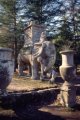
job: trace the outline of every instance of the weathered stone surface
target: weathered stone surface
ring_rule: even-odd
[[[23,75],[23,64],[26,63],[30,68],[31,66],[32,73],[31,71],[32,75],[32,79],[39,79],[39,75],[40,73],[40,78],[43,79],[44,79],[45,74],[50,70],[55,62],[56,56],[56,52],[54,44],[49,41],[47,41],[45,32],[42,31],[44,31],[44,27],[40,25],[32,24],[25,30],[25,42],[23,47],[20,52],[18,56],[18,64],[19,74],[22,75]],[[29,28],[29,32],[28,30]]]
[[[41,33],[45,31],[45,26],[37,24],[33,21],[34,22],[31,22],[29,26],[25,29],[25,41],[24,46],[25,46],[29,44],[30,46],[30,44],[34,44],[35,42],[39,42],[41,34]]]
[[[60,67],[60,74],[62,78],[64,81],[64,82],[61,88],[60,99],[60,103],[64,106],[68,107],[72,107],[75,106],[76,102],[76,88],[73,81],[76,80],[76,73],[74,65],[73,57],[74,53],[75,52],[71,50],[68,50],[60,52],[62,56],[62,65]]]
[[[4,92],[5,91],[7,86],[8,86],[11,81],[14,71],[14,60],[12,56],[12,49],[6,48],[0,48],[0,86],[1,92]]]

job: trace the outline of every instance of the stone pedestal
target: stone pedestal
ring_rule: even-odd
[[[60,102],[62,105],[63,106],[69,107],[73,107],[76,103],[76,87],[72,84],[70,84],[66,82],[65,81],[61,88],[60,97],[61,95]]]
[[[69,107],[73,107],[76,103],[76,89],[74,84],[74,80],[76,79],[75,75],[76,73],[73,59],[74,51],[70,50],[65,50],[67,51],[62,51],[60,52],[62,56],[62,64],[59,68],[60,70],[60,74],[62,78],[64,81],[64,82],[61,88],[60,97],[60,103],[64,106]]]
[[[12,53],[12,49],[8,48],[0,48],[0,88],[1,92],[5,92],[7,86],[8,86],[12,79],[14,71],[14,61]]]

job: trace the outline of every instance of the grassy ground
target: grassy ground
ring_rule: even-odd
[[[25,77],[22,77],[18,76],[17,72],[16,74],[14,74],[13,78],[10,84],[7,89],[9,91],[29,91],[33,90],[42,89],[51,88],[56,86],[56,84],[54,84],[54,85],[49,83],[49,81],[33,80],[31,80],[31,79],[24,76]]]

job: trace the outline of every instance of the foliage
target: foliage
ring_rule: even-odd
[[[42,0],[23,0],[25,1],[19,0],[0,0],[0,46],[5,46],[13,48],[16,60],[17,60],[17,55],[24,42],[24,37],[23,39],[24,33],[23,29],[26,24],[28,24],[28,21],[33,20],[37,21],[46,25],[46,30],[49,34],[49,36],[54,38],[54,41],[57,47],[57,52],[59,57],[59,52],[63,45],[69,41],[73,43],[73,45],[76,49],[77,53],[80,53],[79,50],[79,41],[73,40],[73,37],[75,34],[80,35],[80,0]]]
[[[72,40],[73,35],[68,22],[65,18],[62,25],[59,29],[60,29],[60,35],[62,40]]]
[[[1,46],[5,46],[10,47],[14,50],[15,62],[15,66],[17,66],[17,58],[18,50],[18,46],[21,41],[19,40],[21,40],[21,36],[23,32],[23,25],[20,19],[19,21],[18,18],[19,4],[19,0],[1,0],[0,3],[0,4],[2,8],[2,10],[0,12],[0,16],[1,22],[0,20],[1,26],[1,32],[0,37],[3,42],[1,43],[3,44],[0,43]]]

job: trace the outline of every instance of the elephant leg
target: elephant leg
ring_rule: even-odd
[[[32,79],[34,80],[38,80],[39,79],[38,70],[38,64],[34,61],[33,60],[32,69]]]
[[[30,64],[28,67],[29,75],[32,75],[31,66]]]
[[[22,62],[19,64],[18,63],[18,67],[19,75],[21,76],[25,75],[23,73],[23,70],[24,66]]]
[[[40,80],[44,80],[46,76],[46,72],[44,71],[45,69],[45,65],[41,63],[41,71]]]
[[[40,64],[41,71],[40,76],[40,80],[44,80],[44,61],[40,55],[37,59],[37,60]]]
[[[41,64],[41,71],[40,80],[44,80],[45,77],[44,72],[44,68],[45,68],[43,64]]]
[[[45,69],[46,65],[46,61],[43,59],[41,58],[43,57],[39,57],[40,67],[41,65],[41,70],[40,79],[43,80],[45,79],[46,75]]]

